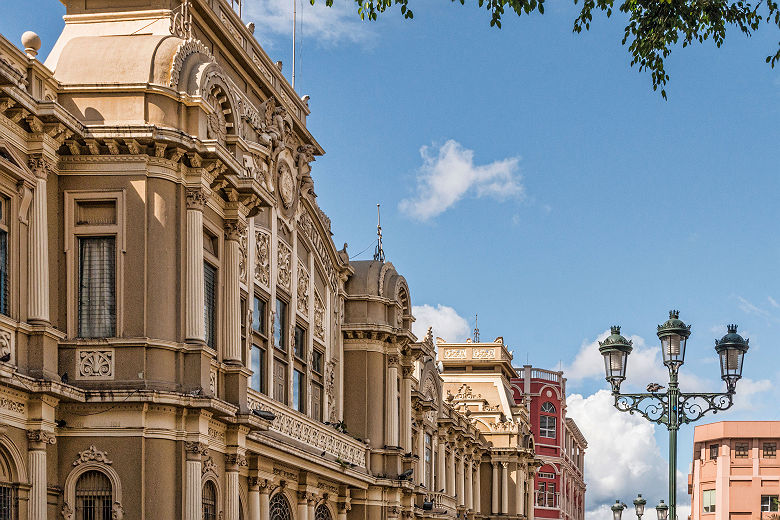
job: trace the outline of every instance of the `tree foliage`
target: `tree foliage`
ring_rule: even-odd
[[[650,71],[654,90],[661,89],[661,95],[666,98],[665,87],[669,78],[664,67],[664,62],[674,46],[681,42],[683,47],[712,39],[719,48],[725,40],[727,28],[732,27],[749,36],[763,24],[780,27],[780,10],[777,0],[741,1],[719,0],[625,0],[617,3],[613,0],[574,0],[575,4],[581,4],[581,11],[574,21],[573,30],[578,33],[589,29],[595,11],[601,11],[609,18],[615,9],[628,16],[628,23],[624,29],[623,45],[627,44],[632,57],[631,66],[638,65],[639,71]],[[545,0],[471,0],[490,13],[490,25],[499,28],[507,9],[519,16],[536,12],[544,14]],[[401,14],[409,20],[414,16],[409,0],[355,0],[360,17],[365,20],[376,20],[378,15],[395,6],[399,6]],[[776,53],[765,58],[773,68],[780,59],[780,43]],[[326,5],[332,6],[334,0],[325,0]],[[465,5],[466,0],[450,0]]]

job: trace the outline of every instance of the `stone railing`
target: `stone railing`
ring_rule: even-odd
[[[444,493],[440,492],[432,492],[425,495],[424,499],[429,502],[433,501],[433,511],[440,514],[442,511],[446,511],[448,516],[455,513],[457,507],[456,504],[455,498]]]
[[[361,442],[326,425],[297,412],[282,404],[269,398],[262,394],[248,390],[248,408],[266,410],[274,413],[276,417],[269,426],[271,430],[327,453],[335,457],[344,463],[366,468],[366,446]]]

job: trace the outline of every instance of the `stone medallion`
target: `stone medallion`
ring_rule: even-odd
[[[280,167],[279,190],[280,195],[285,208],[289,208],[293,202],[294,192],[294,180],[292,172],[289,167],[285,162],[282,162]]]

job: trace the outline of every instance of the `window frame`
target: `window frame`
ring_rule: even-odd
[[[249,326],[250,339],[249,344],[248,362],[247,367],[254,371],[252,361],[252,357],[255,350],[261,353],[260,380],[260,389],[255,388],[253,384],[254,373],[249,380],[249,388],[254,391],[258,392],[270,397],[273,397],[273,364],[275,359],[275,355],[273,347],[268,347],[273,338],[269,338],[269,307],[268,303],[270,298],[266,293],[256,288],[251,295],[252,307],[252,322]],[[258,320],[256,302],[262,302],[263,315]],[[260,329],[254,327],[256,321],[261,325]],[[269,380],[269,368],[271,377]]]
[[[750,458],[748,457],[750,450],[750,443],[748,442],[737,441],[734,445],[734,458],[745,459]]]
[[[115,236],[115,308],[116,313],[114,338],[123,337],[124,331],[124,255],[126,251],[126,190],[69,190],[64,192],[64,220],[65,232],[64,239],[66,263],[66,324],[68,338],[78,338],[79,257],[79,238]],[[77,203],[82,202],[114,201],[116,210],[116,222],[112,224],[76,225]],[[97,338],[84,338],[84,340],[94,340]]]
[[[716,490],[714,489],[702,490],[702,513],[716,513]],[[711,502],[708,504],[706,498],[711,498]]]
[[[708,460],[717,460],[719,453],[720,445],[718,444],[710,444],[708,447],[709,451],[709,455]]]
[[[0,265],[0,269],[4,269],[6,278],[4,287],[0,282],[0,312],[3,316],[12,317],[12,307],[11,297],[13,293],[11,289],[11,285],[15,277],[11,275],[12,262],[11,258],[12,246],[12,236],[10,215],[14,200],[0,189],[0,232],[4,232],[6,236],[5,241],[5,266]],[[2,309],[2,302],[5,302],[6,309]]]
[[[777,455],[777,442],[762,442],[762,458],[769,459],[775,459]]]
[[[765,495],[761,494],[760,512],[778,512],[780,509],[780,495]],[[765,498],[767,502],[765,507]]]

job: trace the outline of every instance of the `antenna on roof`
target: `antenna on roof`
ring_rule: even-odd
[[[385,255],[383,250],[382,241],[382,232],[381,223],[380,208],[380,204],[377,204],[377,215],[378,219],[377,230],[377,244],[375,248],[374,257],[373,256],[374,261],[378,261],[385,262]]]
[[[473,335],[473,339],[474,343],[479,343],[479,336],[480,334],[478,326],[478,314],[475,314],[475,327]]]

